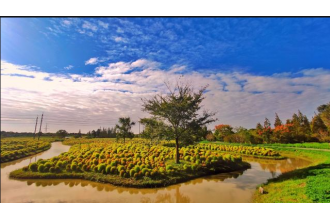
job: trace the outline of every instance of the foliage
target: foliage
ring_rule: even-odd
[[[49,149],[51,145],[51,142],[55,140],[56,139],[50,138],[41,138],[38,142],[36,139],[30,138],[26,138],[16,137],[14,138],[2,138],[1,141],[1,163],[10,161],[29,156]]]
[[[169,93],[164,95],[157,95],[152,98],[148,100],[143,100],[143,110],[149,113],[153,116],[161,119],[170,127],[169,132],[171,136],[173,136],[176,142],[176,163],[179,163],[179,142],[183,139],[187,140],[189,136],[193,134],[195,130],[201,129],[201,127],[216,120],[211,117],[215,115],[206,111],[203,112],[202,116],[198,116],[201,109],[201,103],[204,99],[204,94],[206,87],[201,88],[199,91],[195,92],[190,86],[186,85],[180,85],[178,82],[176,86],[173,91],[168,85]]]
[[[215,126],[215,130],[214,135],[216,139],[216,140],[220,141],[224,141],[224,138],[229,135],[234,134],[233,129],[234,128],[229,125],[224,124],[220,124],[220,125]]]
[[[56,134],[59,138],[63,138],[67,136],[68,134],[69,133],[65,130],[58,130],[56,133]]]
[[[173,163],[175,156],[175,149],[170,147],[159,145],[147,146],[148,141],[143,139],[134,139],[123,144],[104,139],[72,139],[65,141],[73,144],[69,151],[47,160],[39,160],[35,163],[32,163],[26,172],[55,173],[55,165],[56,167],[56,173],[101,173],[105,175],[115,175],[124,178],[132,178],[139,179],[145,177],[153,179],[162,179],[167,178],[166,175],[175,176],[179,176],[188,173],[192,170],[206,173],[212,171],[212,172],[229,169],[233,169],[242,165],[242,160],[240,156],[234,156],[227,153],[234,152],[233,147],[223,148],[220,146],[214,145],[210,146],[206,144],[192,145],[180,148],[179,156],[185,166]],[[271,152],[267,151],[262,153],[272,156],[276,155]]]
[[[123,138],[125,144],[125,139],[128,138],[133,138],[134,136],[135,135],[131,132],[131,128],[134,124],[135,126],[135,122],[131,122],[130,116],[126,118],[119,118],[119,126],[117,123],[115,127],[116,131],[117,139],[122,138]]]

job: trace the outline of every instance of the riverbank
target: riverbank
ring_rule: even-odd
[[[268,180],[265,184],[260,184],[264,189],[265,194],[260,194],[258,190],[255,191],[253,198],[253,202],[262,203],[272,203],[276,202],[287,203],[292,202],[297,203],[308,202],[306,203],[317,202],[330,202],[330,152],[324,151],[307,150],[284,148],[275,148],[278,150],[284,155],[289,155],[293,157],[303,158],[312,161],[311,165],[307,167],[282,174],[276,178]]]
[[[211,175],[222,173],[227,173],[235,171],[243,171],[251,167],[249,163],[241,161],[235,164],[236,165],[230,164],[230,166],[224,166],[215,170],[210,170],[204,169],[192,172],[182,172],[172,175],[164,175],[156,179],[152,179],[148,177],[143,177],[139,179],[133,178],[127,178],[121,177],[117,175],[113,175],[98,173],[91,172],[71,173],[44,173],[28,171],[24,171],[23,168],[14,171],[9,174],[10,178],[19,179],[79,179],[93,181],[95,182],[112,184],[112,185],[124,187],[143,188],[154,188],[163,187],[185,182],[191,180],[201,177]]]

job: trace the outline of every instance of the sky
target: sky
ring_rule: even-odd
[[[197,89],[208,84],[202,108],[215,112],[218,120],[208,126],[212,130],[216,124],[229,124],[234,127],[241,126],[248,128],[254,128],[258,122],[263,122],[266,116],[273,123],[276,111],[283,122],[299,110],[311,119],[315,113],[317,106],[330,102],[330,18],[146,18],[127,18],[123,17],[101,18],[67,18],[1,18],[1,131],[34,132],[36,117],[44,114],[42,131],[55,132],[61,128],[71,132],[85,132],[102,127],[113,127],[117,122],[119,117],[129,117],[137,123],[139,119],[150,115],[142,111],[142,99],[147,99],[159,94],[166,94],[168,91],[164,83],[174,84],[178,81],[188,84]],[[141,128],[137,125],[132,128],[136,134]]]

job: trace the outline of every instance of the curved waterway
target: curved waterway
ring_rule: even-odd
[[[1,202],[225,202],[229,203],[234,202],[251,202],[256,186],[267,181],[267,179],[276,177],[282,173],[303,167],[308,166],[311,162],[302,159],[294,158],[290,158],[286,160],[265,160],[259,159],[245,158],[243,159],[251,164],[251,169],[244,171],[214,175],[195,179],[184,183],[156,189],[141,189],[118,187],[108,184],[104,184],[82,180],[18,180],[9,178],[9,173],[41,158],[47,159],[69,150],[70,146],[63,145],[61,142],[54,142],[49,150],[33,156],[11,162],[1,164]]]

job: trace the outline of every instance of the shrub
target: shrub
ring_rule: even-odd
[[[32,163],[29,165],[29,169],[34,172],[38,171],[38,164],[36,163]]]
[[[129,173],[130,175],[130,177],[134,177],[135,171],[134,169],[131,169]]]
[[[119,174],[122,178],[124,175],[125,171],[124,170],[120,170]]]
[[[106,164],[104,163],[100,164],[98,166],[98,172],[100,173],[104,171],[106,167]]]
[[[137,174],[140,170],[140,168],[137,164],[134,168],[134,169]]]
[[[110,174],[111,170],[111,165],[107,165],[105,169],[105,172],[108,174]]]
[[[187,171],[191,171],[191,166],[186,164],[184,164],[183,169]]]
[[[70,165],[72,166],[70,167],[72,171],[77,171],[77,164],[74,163]]]
[[[167,165],[166,168],[166,170],[172,170],[173,168],[173,166],[171,165]]]
[[[40,172],[44,172],[45,166],[42,164],[38,166],[38,171]]]
[[[112,166],[110,170],[111,173],[114,174],[115,174],[117,169],[116,168],[115,166]]]
[[[55,168],[54,167],[50,167],[49,172],[54,173],[55,173]]]
[[[143,175],[145,175],[145,173],[149,170],[147,168],[143,168],[141,172],[142,172]]]

